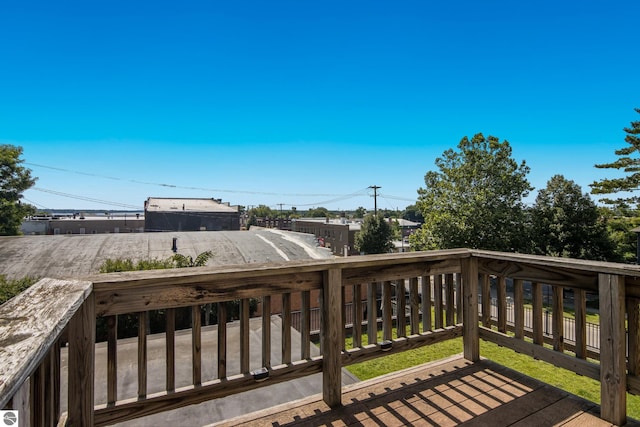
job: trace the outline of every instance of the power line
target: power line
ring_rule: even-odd
[[[62,172],[96,177],[106,179],[167,188],[171,188],[202,191],[212,193],[225,193],[276,196],[297,197],[334,197],[330,199],[309,203],[292,203],[287,205],[300,207],[317,206],[334,203],[365,195],[368,189],[374,189],[374,200],[375,210],[377,214],[377,196],[393,199],[411,202],[415,202],[415,200],[406,198],[380,194],[376,191],[382,187],[376,185],[370,186],[352,193],[346,194],[324,193],[285,193],[239,190],[221,189],[187,186],[183,186],[172,184],[143,181],[92,173],[85,172],[45,165],[25,162],[26,165],[55,170]],[[105,201],[85,196],[75,195],[58,191],[39,188],[33,188],[37,190],[64,197],[121,207],[139,209],[139,207],[118,202]],[[288,204],[280,203],[280,208]]]
[[[53,190],[46,189],[39,187],[32,187],[32,189],[38,191],[56,195],[58,196],[76,199],[79,200],[92,202],[107,205],[115,206],[123,208],[134,209],[139,210],[141,206],[136,206],[118,202],[107,201],[93,198],[85,196],[75,195],[61,192]]]
[[[50,210],[49,208],[45,207],[45,206],[31,200],[24,197],[23,198],[24,200],[28,202],[28,203],[38,207],[41,209],[46,210]]]
[[[190,186],[182,186],[173,184],[150,182],[98,174],[78,171],[62,168],[44,165],[32,163],[24,162],[25,165],[33,166],[43,168],[87,176],[91,176],[111,180],[129,182],[139,184],[154,186],[182,189],[203,191],[215,193],[226,193],[275,196],[298,197],[341,197],[344,196],[340,194],[322,193],[312,193],[308,194],[302,193],[288,193],[266,192],[259,191],[237,190],[213,188],[196,187]]]
[[[379,196],[386,199],[390,199],[403,201],[414,202],[414,204],[417,200],[417,198],[413,199],[406,198],[404,197],[392,196],[384,194],[379,194]]]
[[[294,205],[297,206],[303,207],[310,206],[318,206],[326,204],[333,203],[357,197],[366,194],[368,188],[364,188],[356,192],[338,197],[334,199],[322,201],[314,203],[300,204]]]

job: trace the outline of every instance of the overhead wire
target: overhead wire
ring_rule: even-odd
[[[107,201],[90,197],[70,194],[48,189],[46,189],[39,187],[32,187],[32,189],[38,191],[56,195],[58,196],[76,199],[79,200],[92,202],[107,205],[115,206],[123,208],[131,209],[135,209],[139,210],[141,206],[137,206],[118,202]]]
[[[333,199],[321,201],[320,202],[304,204],[298,204],[294,206],[306,207],[307,206],[320,206],[325,204],[334,203],[364,195],[368,192],[368,188],[364,188],[353,193],[347,194]]]
[[[172,184],[144,181],[80,171],[52,166],[33,163],[25,162],[26,165],[69,173],[95,177],[117,181],[121,181],[160,187],[202,191],[213,193],[224,193],[277,196],[286,197],[333,197],[333,198],[310,203],[293,203],[281,204],[295,207],[299,207],[320,206],[347,200],[362,196],[368,194],[369,187],[364,188],[348,194],[324,193],[284,193],[259,191],[223,189],[188,186],[184,186]],[[141,207],[123,203],[103,200],[81,195],[76,195],[59,191],[47,189],[40,187],[34,187],[33,189],[39,191],[48,193],[63,197],[124,208],[139,210]],[[386,195],[385,198],[411,202],[416,202],[414,200],[406,198]]]
[[[239,194],[264,195],[276,196],[299,197],[343,197],[343,194],[327,193],[286,193],[268,192],[245,190],[236,190],[213,188],[186,186],[165,183],[151,182],[137,180],[79,171],[33,163],[26,162],[23,164],[38,167],[70,173],[107,179],[134,183],[139,184],[163,187],[212,192],[219,192]]]

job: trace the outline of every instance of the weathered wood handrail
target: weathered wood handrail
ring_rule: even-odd
[[[322,372],[324,400],[331,406],[341,405],[340,369],[346,365],[462,336],[464,357],[473,361],[480,359],[479,339],[485,339],[601,381],[602,417],[616,425],[625,422],[625,391],[640,394],[640,269],[636,266],[464,249],[451,250],[356,257],[275,265],[246,265],[214,269],[202,268],[103,274],[88,278],[86,282],[44,280],[0,308],[0,407],[13,408],[28,400],[30,407],[42,406],[42,411],[30,411],[33,423],[53,425],[60,415],[60,362],[59,339],[67,324],[69,347],[69,380],[68,423],[97,426],[122,421],[261,387],[266,374],[270,384]],[[118,395],[118,319],[123,314],[138,321],[137,389],[129,395]],[[149,390],[147,342],[149,314],[156,309],[164,312],[166,345],[163,390]],[[93,385],[96,318],[107,318],[107,380],[104,403],[94,406]],[[191,316],[191,372],[186,386],[176,375],[176,312],[184,307]],[[601,324],[600,364],[589,361],[584,336],[587,292],[600,296]],[[201,307],[213,304],[218,307],[217,351],[213,353],[215,375],[206,374],[202,350]],[[238,371],[228,369],[229,350],[225,309],[228,301],[240,301]],[[258,298],[262,306],[262,341],[259,348],[249,348],[249,298]],[[564,289],[571,289],[575,295],[575,343],[564,343]],[[310,309],[318,300],[322,318],[320,332],[320,355],[311,354]],[[543,336],[543,308],[542,285],[552,286],[552,336]],[[532,331],[524,329],[524,283],[532,283]],[[300,349],[293,348],[291,318],[294,303],[301,312]],[[507,323],[507,280],[513,284],[513,323]],[[250,355],[253,350],[259,352],[260,373],[254,373]],[[495,321],[489,311],[492,292],[497,297]],[[272,315],[279,315],[277,337],[272,332]],[[272,361],[272,342],[276,337],[281,344]],[[629,346],[625,354],[625,316],[628,324]],[[353,347],[345,347],[345,332],[352,334]],[[39,388],[24,387],[26,379],[43,385]],[[352,312],[348,317],[344,305],[354,303]],[[379,324],[382,330],[382,342],[377,337]],[[34,331],[26,338],[23,331]]]
[[[11,407],[19,410],[20,422],[27,425],[31,422],[40,425],[51,425],[57,423],[60,415],[59,402],[66,396],[60,396],[59,390],[60,380],[60,340],[65,329],[70,326],[69,341],[70,353],[86,359],[86,348],[78,345],[78,337],[86,337],[81,333],[85,301],[92,299],[92,282],[46,279],[42,279],[24,292],[0,306],[0,408]],[[89,372],[82,368],[88,366],[84,364],[70,375],[69,383],[72,388],[83,388],[87,383],[89,374],[91,382],[91,389],[82,391],[92,396],[93,372],[92,363]],[[88,414],[82,408],[71,405],[68,420],[81,424]],[[89,344],[94,345],[94,339]]]

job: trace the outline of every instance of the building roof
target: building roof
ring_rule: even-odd
[[[195,258],[202,252],[209,251],[213,252],[213,257],[207,262],[207,266],[235,265],[249,263],[263,263],[292,261],[296,260],[333,258],[328,250],[317,247],[314,235],[269,229],[252,229],[248,231],[209,231],[187,232],[132,233],[76,235],[10,236],[0,237],[0,275],[4,275],[9,279],[19,279],[29,276],[39,278],[45,277],[66,279],[87,277],[97,273],[106,259],[130,259],[134,261],[154,259],[165,259],[173,255],[172,248],[173,238],[177,238],[177,253]]]
[[[411,221],[401,218],[397,219],[395,219],[399,226],[404,227],[420,227],[421,225],[421,223]]]
[[[238,213],[238,206],[229,206],[229,203],[223,203],[219,200],[211,198],[165,198],[149,197],[145,203],[145,211],[150,212],[177,212],[181,211],[198,212],[221,212]]]

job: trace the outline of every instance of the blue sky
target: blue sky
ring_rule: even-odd
[[[373,208],[371,185],[380,186],[378,208],[401,209],[415,201],[425,173],[435,168],[434,160],[463,137],[480,132],[510,141],[516,161],[527,160],[531,185],[540,190],[554,174],[562,174],[588,191],[590,182],[615,173],[594,169],[593,164],[615,160],[614,150],[625,146],[623,128],[640,117],[633,109],[640,107],[639,1],[408,1],[392,2],[370,1],[220,1],[142,2],[120,1],[46,2],[6,0],[0,6],[0,142],[23,146],[25,161],[39,180],[24,198],[41,208],[106,209],[141,208],[146,197],[217,197],[234,204],[306,209],[317,205],[332,209]]]

